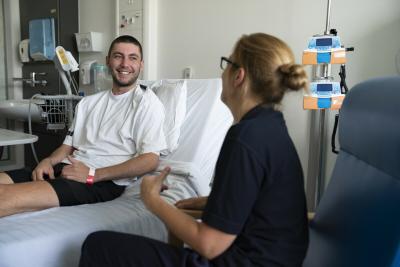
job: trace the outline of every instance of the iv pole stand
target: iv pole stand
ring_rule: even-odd
[[[318,205],[325,187],[325,160],[327,133],[325,122],[327,114],[326,109],[321,109],[317,110],[313,110],[311,114],[311,125],[310,136],[309,155],[308,168],[307,191],[307,202],[309,211],[313,212]],[[331,65],[329,64],[324,63],[312,67],[312,73],[313,79],[317,78],[330,79],[331,71]],[[330,22],[331,0],[328,0],[327,9],[326,23],[324,35],[330,35]]]

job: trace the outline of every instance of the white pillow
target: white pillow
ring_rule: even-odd
[[[173,152],[178,146],[181,125],[183,124],[186,114],[186,107],[187,89],[186,80],[161,80],[152,84],[150,87],[155,93],[163,104],[165,109],[165,115],[164,130],[166,138],[167,146],[168,146],[167,150],[162,152],[161,155],[166,155]]]

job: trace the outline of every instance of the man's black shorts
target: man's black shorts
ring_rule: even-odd
[[[54,166],[54,174],[57,179],[49,179],[48,177],[44,177],[47,182],[54,188],[59,200],[60,206],[69,206],[101,202],[112,200],[120,196],[124,192],[125,186],[118,185],[111,181],[98,182],[91,185],[71,180],[61,177],[61,171],[65,164],[58,164]],[[28,169],[18,169],[20,170],[8,171],[5,172],[10,176],[14,183],[28,182],[32,181],[31,175],[32,171]]]

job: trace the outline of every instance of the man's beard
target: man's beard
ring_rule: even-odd
[[[131,79],[126,82],[122,82],[118,80],[115,74],[112,74],[112,78],[114,83],[115,84],[120,87],[127,87],[135,84],[140,74],[140,71],[138,74],[132,77],[132,79]]]

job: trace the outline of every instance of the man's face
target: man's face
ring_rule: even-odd
[[[116,43],[112,49],[109,57],[107,57],[107,64],[111,72],[112,78],[113,78],[114,86],[121,87],[129,87],[133,85],[137,80],[143,67],[143,63],[140,52],[139,47],[131,43]]]

